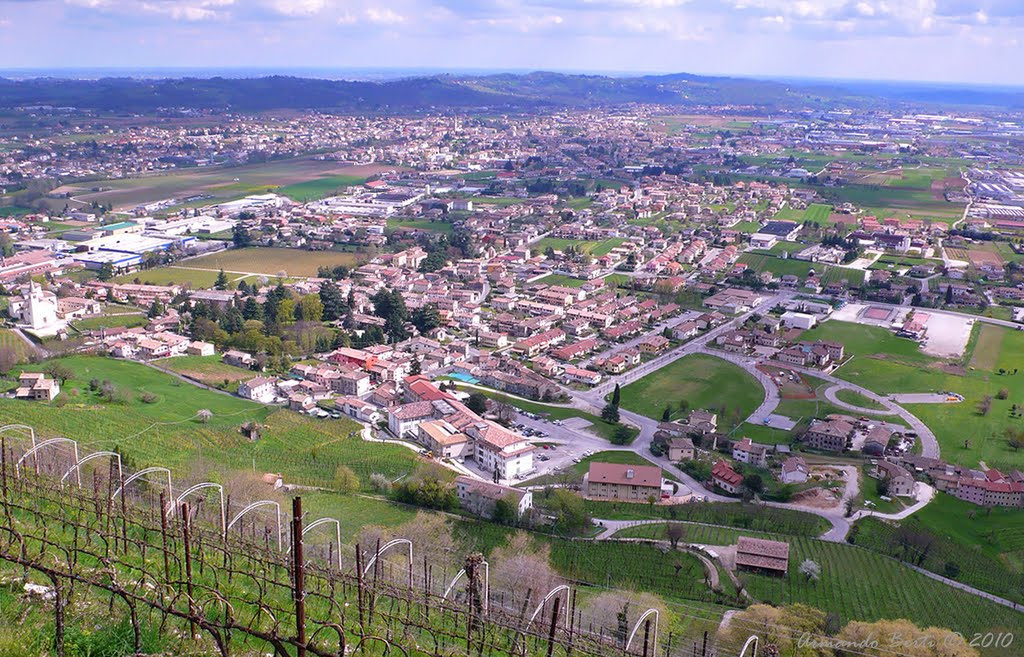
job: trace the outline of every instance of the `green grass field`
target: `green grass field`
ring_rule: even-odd
[[[275,190],[280,194],[298,202],[303,203],[334,195],[350,186],[360,185],[368,180],[366,176],[352,175],[333,175],[283,186]]]
[[[143,312],[128,314],[129,313],[107,314],[98,316],[79,319],[73,322],[72,326],[79,331],[83,331],[97,330],[102,328],[125,327],[131,328],[132,327],[145,326],[148,322],[148,318]]]
[[[690,409],[719,409],[719,427],[728,429],[736,426],[756,409],[764,399],[764,391],[759,382],[741,368],[721,359],[706,354],[694,354],[683,357],[621,389],[621,407],[655,419],[660,419],[667,404],[677,408],[681,400],[687,400]]]
[[[837,398],[842,401],[862,408],[876,410],[884,410],[883,406],[877,402],[858,392],[844,388],[839,390],[836,394]]]
[[[751,252],[741,254],[737,262],[758,273],[767,271],[778,277],[789,275],[797,276],[801,281],[805,280],[812,269],[823,284],[846,280],[850,286],[860,286],[865,278],[863,270],[827,265],[792,259],[784,259],[761,252],[755,253]]]
[[[949,366],[920,352],[914,342],[897,338],[883,329],[833,322],[826,323],[802,335],[806,339],[820,338],[841,340],[855,357],[834,374],[880,394],[907,392],[955,391],[966,398],[962,403],[906,405],[907,410],[915,414],[937,435],[944,460],[971,466],[984,460],[989,466],[1010,470],[1024,466],[1024,454],[1010,448],[1004,435],[1006,428],[1024,429],[1024,418],[1013,411],[1014,405],[1024,406],[1024,336],[1020,332],[994,326],[976,327],[965,358],[968,367]],[[983,415],[977,409],[978,403],[988,396],[993,397],[991,410]],[[1005,388],[1007,396],[1005,400],[996,398]]]
[[[552,247],[555,251],[563,251],[571,246],[576,248],[583,253],[598,257],[608,254],[611,250],[625,242],[624,238],[611,238],[600,241],[589,241],[547,237],[530,246],[536,251],[541,253]]]
[[[69,191],[79,200],[87,204],[95,201],[119,209],[131,209],[140,204],[169,199],[183,199],[200,195],[207,197],[184,205],[208,205],[272,191],[308,194],[342,184],[339,180],[352,180],[361,182],[370,176],[399,167],[384,165],[350,165],[302,157],[294,159],[231,167],[201,167],[142,177],[108,180],[69,185],[59,188],[60,192]],[[60,199],[60,207],[64,205],[66,199]]]
[[[318,420],[287,411],[262,406],[234,396],[203,390],[142,364],[105,358],[76,356],[59,360],[76,374],[64,384],[60,396],[50,404],[0,398],[0,423],[23,423],[34,427],[38,437],[66,436],[78,440],[82,451],[117,448],[138,467],[160,464],[184,475],[222,477],[232,472],[280,472],[293,483],[329,486],[338,465],[345,464],[354,470],[365,486],[372,472],[381,472],[392,479],[410,471],[417,457],[405,448],[366,442],[358,437],[359,425],[346,419]],[[111,403],[89,389],[92,378],[114,382],[121,393]],[[246,421],[256,421],[265,426],[260,441],[251,443],[238,429]],[[206,424],[199,421],[195,414],[205,408],[214,414]],[[151,404],[142,400],[145,392],[156,397]]]
[[[581,287],[588,282],[583,279],[557,274],[550,274],[534,282],[536,283],[548,285],[552,285],[573,288]]]
[[[446,221],[416,220],[407,220],[392,218],[387,220],[387,225],[388,229],[406,228],[411,229],[425,230],[443,233],[449,235],[453,232],[453,225]]]
[[[257,374],[252,371],[232,366],[222,362],[220,354],[211,356],[185,356],[163,359],[156,362],[159,366],[211,386],[218,387],[234,392],[239,382],[252,378]]]
[[[143,284],[162,285],[183,285],[195,289],[213,288],[218,276],[218,271],[206,271],[181,267],[158,267],[116,277],[112,281],[118,283],[133,283],[137,280]],[[242,278],[249,278],[248,276],[228,275],[233,283]],[[183,265],[188,264],[194,261],[184,261]]]
[[[272,247],[252,247],[242,249],[232,249],[184,261],[178,264],[178,268],[211,270],[215,278],[219,269],[229,272],[250,273],[268,276],[276,276],[281,272],[290,277],[315,277],[320,266],[332,267],[340,265],[352,267],[362,262],[363,258],[356,253],[329,251],[311,251]]]

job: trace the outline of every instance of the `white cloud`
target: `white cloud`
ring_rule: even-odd
[[[988,24],[989,20],[988,14],[983,10],[979,9],[974,15],[974,20],[979,24],[983,25]]]
[[[406,22],[406,17],[389,8],[380,8],[372,7],[364,10],[364,16],[367,21],[371,23],[383,25],[394,25]]]
[[[143,2],[142,7],[146,12],[156,13],[168,16],[174,20],[190,22],[199,22],[227,18],[227,12],[221,10],[230,7],[234,4],[234,0],[197,0],[192,2]]]
[[[328,0],[274,0],[270,6],[281,15],[299,17],[306,16],[312,16],[321,12],[329,5]]]

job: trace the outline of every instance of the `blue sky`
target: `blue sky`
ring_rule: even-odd
[[[742,75],[921,80],[1024,84],[1024,0],[66,0],[0,0],[0,68],[130,67],[407,67],[686,72]]]

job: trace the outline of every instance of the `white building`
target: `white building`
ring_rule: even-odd
[[[809,314],[791,311],[786,311],[781,317],[782,323],[787,328],[796,328],[805,330],[812,328],[816,325],[817,320],[815,316]]]
[[[239,396],[262,403],[272,403],[276,397],[276,382],[274,379],[262,377],[257,377],[239,384],[238,389]]]
[[[58,311],[58,302],[55,294],[45,290],[35,282],[30,282],[23,298],[12,301],[10,308],[12,315],[18,318],[21,326],[40,336],[53,335],[66,327],[66,321],[60,319]]]

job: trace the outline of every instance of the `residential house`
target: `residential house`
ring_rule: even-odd
[[[271,403],[275,401],[276,395],[276,380],[272,378],[262,377],[257,377],[240,383],[238,387],[238,392],[239,396],[262,403]]]
[[[584,477],[583,486],[584,494],[591,498],[625,501],[646,502],[652,497],[657,500],[661,498],[662,483],[661,470],[656,466],[639,466],[633,465],[591,462],[588,471]]]
[[[60,387],[59,382],[52,378],[47,378],[46,374],[35,372],[22,372],[19,377],[19,383],[18,387],[15,391],[15,397],[19,399],[27,399],[41,401],[52,401],[60,392]]]
[[[809,448],[835,452],[841,452],[845,450],[849,440],[853,436],[854,426],[846,420],[834,419],[836,420],[814,420],[804,434],[801,440]]]
[[[889,496],[896,496],[905,497],[914,496],[915,490],[915,481],[911,473],[901,466],[885,460],[878,460],[871,472],[872,476],[886,482]]]
[[[788,458],[783,462],[781,470],[780,479],[784,484],[796,484],[805,483],[809,477],[810,470],[806,462],[802,457],[797,456],[793,456]]]
[[[733,469],[731,465],[723,459],[719,459],[712,468],[712,480],[714,485],[729,493],[734,494],[739,492],[742,482],[743,477]]]
[[[671,439],[668,444],[668,457],[670,461],[675,462],[690,460],[694,459],[695,451],[694,444],[690,438],[684,437],[677,437]]]
[[[528,490],[497,484],[469,476],[461,475],[456,478],[456,494],[462,505],[469,513],[486,518],[493,517],[496,504],[500,500],[505,500],[511,503],[514,508],[517,517],[521,517],[532,508],[532,492]]]
[[[765,467],[767,458],[767,450],[766,446],[752,442],[750,438],[746,437],[733,444],[732,453],[733,459],[739,462],[744,463],[758,467]]]
[[[772,574],[785,574],[788,570],[789,544],[785,542],[741,536],[737,540],[735,563],[737,568]]]

